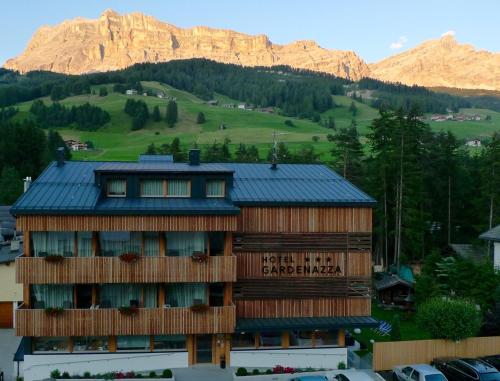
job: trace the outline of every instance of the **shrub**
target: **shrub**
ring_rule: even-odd
[[[16,377],[16,381],[24,381],[24,377],[18,376]]]
[[[273,369],[273,374],[283,374],[284,372],[285,367],[284,369],[284,367],[280,365],[276,365]]]
[[[286,120],[285,120],[284,124],[290,127],[294,127],[294,125],[292,121],[288,119]]]
[[[69,373],[67,372],[63,372],[61,376],[62,379],[70,379],[71,377]]]
[[[286,367],[283,369],[283,373],[288,374],[290,374],[295,373],[295,369],[291,367]]]
[[[202,124],[205,123],[206,119],[204,114],[203,112],[199,112],[197,115],[196,123],[198,124]]]
[[[312,137],[312,139],[314,142],[318,142],[320,139],[320,137],[315,135],[315,136]]]
[[[156,372],[152,371],[149,373],[149,377],[152,378],[156,378],[157,376]]]
[[[162,376],[164,378],[172,378],[172,371],[169,369],[165,369],[164,371],[163,369]]]
[[[267,369],[265,372],[265,374],[269,375],[274,373],[273,372],[271,369]]]
[[[236,376],[247,376],[248,374],[248,372],[246,368],[241,367],[239,368],[238,368],[236,372]]]
[[[433,338],[440,339],[448,339],[458,341],[464,338],[471,337],[478,333],[481,326],[481,316],[475,305],[465,300],[457,299],[452,299],[434,298],[423,304],[419,309],[417,313],[417,322],[423,328],[429,331]]]
[[[257,369],[253,369],[252,374],[255,375],[259,375],[260,373],[261,372]]]
[[[340,361],[337,366],[338,369],[341,370],[346,369],[346,365],[345,362],[341,361]]]
[[[59,379],[61,378],[61,374],[59,370],[57,369],[53,370],[50,374],[50,377],[54,379]]]
[[[397,314],[393,317],[392,324],[392,328],[390,332],[390,336],[392,341],[400,341],[401,339],[400,319],[399,315]]]
[[[89,378],[91,377],[91,373],[88,371],[87,371],[83,373],[83,377],[85,378]]]

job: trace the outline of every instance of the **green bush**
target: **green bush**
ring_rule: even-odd
[[[67,372],[63,372],[61,376],[62,379],[70,379],[71,377],[69,373]]]
[[[88,371],[87,371],[83,373],[83,377],[85,378],[89,378],[91,377],[91,373]]]
[[[236,376],[247,376],[248,374],[248,372],[246,368],[241,367],[239,368],[238,368],[236,372]]]
[[[59,370],[57,369],[53,370],[50,374],[50,377],[54,379],[59,379],[61,378],[61,374]]]
[[[152,371],[149,373],[149,378],[156,378],[157,376],[156,372]]]
[[[259,375],[260,373],[261,372],[257,369],[253,369],[252,374],[255,375]]]
[[[24,381],[24,377],[18,376],[16,377],[16,381]]]
[[[273,374],[272,370],[271,369],[267,369],[265,372],[265,374],[270,375],[268,374]]]
[[[423,304],[417,311],[417,321],[420,326],[430,332],[433,338],[440,339],[448,339],[456,341],[476,335],[481,327],[481,316],[475,305],[465,300],[457,299],[434,298]]]
[[[401,339],[401,335],[400,318],[398,314],[395,314],[392,321],[392,327],[390,332],[390,336],[392,341],[400,341]]]
[[[162,377],[165,378],[172,378],[172,371],[169,369],[165,369],[162,373]]]
[[[346,365],[345,362],[341,361],[340,361],[337,366],[338,369],[341,370],[346,369]]]

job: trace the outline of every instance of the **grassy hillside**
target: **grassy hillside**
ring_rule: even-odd
[[[122,111],[127,99],[132,98],[146,101],[151,112],[154,106],[158,105],[164,119],[167,100],[151,96],[129,96],[112,92],[112,86],[108,85],[109,96],[87,95],[77,96],[64,99],[61,103],[67,105],[79,105],[89,102],[98,106],[110,113],[112,119],[109,124],[95,132],[85,132],[74,129],[65,129],[59,130],[63,137],[93,142],[97,150],[74,153],[73,157],[77,159],[108,160],[135,160],[139,154],[144,152],[149,144],[154,143],[158,145],[169,142],[175,137],[179,137],[183,145],[190,146],[195,142],[202,147],[216,141],[221,142],[226,138],[231,139],[231,147],[234,151],[239,143],[254,144],[258,146],[261,156],[265,157],[271,146],[274,130],[279,134],[278,140],[287,143],[291,150],[296,150],[305,144],[312,144],[325,162],[330,160],[331,143],[327,142],[327,135],[333,131],[309,120],[302,120],[256,111],[248,111],[237,109],[228,109],[220,106],[226,103],[240,103],[221,95],[215,95],[219,101],[219,106],[210,106],[204,101],[193,95],[156,82],[142,82],[144,89],[162,90],[167,96],[176,97],[179,110],[179,121],[174,128],[169,128],[164,121],[156,123],[149,121],[144,129],[137,131],[131,131],[132,119]],[[465,113],[489,114],[493,120],[486,122],[431,122],[433,129],[450,129],[460,138],[488,136],[500,127],[500,114],[487,110],[475,110],[464,110]],[[348,109],[352,99],[344,96],[334,96],[334,101],[338,106],[323,113],[322,117],[334,116],[337,128],[349,126],[353,118]],[[365,104],[356,102],[358,111],[355,117],[361,135],[367,134],[371,120],[378,116],[378,111]],[[18,105],[19,111],[15,118],[21,119],[31,117],[29,110],[31,101]],[[207,122],[201,125],[196,124],[196,116],[199,111],[204,112]],[[293,128],[284,124],[287,119],[293,120]],[[42,98],[46,103],[50,103],[49,98]],[[220,129],[221,124],[226,126],[225,130]],[[94,87],[97,94],[99,87]]]

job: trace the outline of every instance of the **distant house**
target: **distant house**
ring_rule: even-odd
[[[398,273],[391,272],[377,273],[375,275],[374,288],[377,294],[377,301],[384,307],[403,309],[411,309],[414,302],[414,288],[415,280],[411,268],[407,266],[400,266],[400,269]]]
[[[481,147],[481,140],[480,140],[476,138],[475,139],[469,140],[464,144],[469,147]]]
[[[222,107],[225,108],[233,108],[236,106],[233,104],[223,104]]]
[[[493,250],[492,254],[493,258],[493,264],[494,268],[500,270],[500,225],[499,225],[480,235],[479,238],[493,243]]]
[[[218,105],[218,100],[210,100],[206,103],[209,105],[214,106]]]
[[[246,109],[246,105],[244,104],[239,104],[238,106],[238,110],[239,109],[245,110]]]
[[[88,145],[79,141],[71,139],[64,141],[67,147],[72,151],[77,151],[88,150]]]
[[[137,95],[137,90],[133,89],[127,89],[126,91],[126,95]]]
[[[165,96],[164,92],[159,92],[158,94],[157,92],[157,97],[161,99],[163,99]]]
[[[148,96],[148,93],[147,92],[143,92],[142,96],[143,95],[144,96]]]

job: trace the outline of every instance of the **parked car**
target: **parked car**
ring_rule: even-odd
[[[448,381],[444,374],[434,367],[427,364],[413,364],[415,365],[398,366],[393,369],[393,380],[396,381]]]
[[[500,371],[500,354],[497,355],[487,356],[480,358],[482,360],[486,362],[494,367],[499,371]]]
[[[334,380],[339,381],[374,381],[374,379],[368,374],[362,371],[355,370],[349,369],[350,370],[345,370],[338,373],[334,376]]]
[[[291,377],[290,381],[328,381],[326,376],[314,375],[311,375],[307,376],[303,376],[292,378]]]
[[[500,372],[487,362],[477,359],[472,359],[465,358],[461,359],[450,360],[442,359],[437,359],[433,362],[437,369],[438,369],[447,377],[449,381],[500,381]]]

